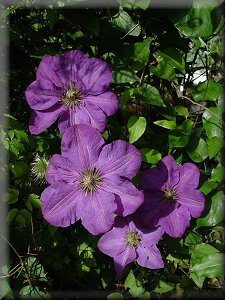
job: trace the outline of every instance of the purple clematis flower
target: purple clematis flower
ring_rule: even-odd
[[[100,239],[98,243],[98,248],[104,253],[112,257],[113,257],[116,271],[119,277],[121,277],[122,271],[126,265],[136,260],[140,266],[152,269],[156,269],[163,268],[164,264],[161,257],[161,254],[156,245],[160,239],[163,234],[163,230],[159,227],[146,231],[139,223],[135,215],[124,218],[119,217],[115,219],[115,224],[111,231],[104,234]]]
[[[143,205],[139,208],[140,217],[144,226],[149,227],[160,225],[167,234],[176,238],[181,237],[186,229],[190,224],[191,217],[196,218],[200,216],[204,208],[205,199],[201,192],[195,189],[198,187],[200,172],[196,165],[192,163],[186,163],[182,165],[177,165],[176,162],[172,156],[166,156],[158,163],[158,167],[146,170],[143,171],[141,179],[141,188],[144,190],[145,198]]]
[[[32,134],[38,134],[50,126],[60,117],[58,125],[61,133],[63,134],[67,128],[75,124],[87,124],[92,126],[103,132],[106,125],[106,117],[115,113],[119,107],[119,103],[116,95],[110,90],[109,85],[112,78],[112,73],[108,65],[100,59],[86,57],[80,50],[72,50],[56,56],[45,55],[42,60],[37,70],[36,76],[36,80],[29,85],[25,93],[26,99],[29,105],[33,110],[30,120],[29,129]]]
[[[123,217],[132,213],[143,203],[144,194],[129,181],[138,172],[141,162],[141,154],[135,147],[127,142],[120,140],[115,141],[108,145],[104,145],[104,141],[99,131],[89,125],[79,124],[71,127],[67,129],[62,138],[61,151],[61,155],[54,154],[49,161],[46,173],[46,179],[51,185],[44,190],[41,196],[41,205],[44,218],[52,225],[61,227],[65,227],[70,225],[81,219],[83,226],[90,232],[95,235],[108,231],[112,226],[114,222],[114,212]]]

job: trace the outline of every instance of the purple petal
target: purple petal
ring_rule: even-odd
[[[134,261],[135,260],[137,255],[136,254],[135,248],[131,247],[126,247],[125,251],[124,251],[118,255],[119,256],[114,257],[114,261],[115,267],[118,277],[121,277],[123,269],[124,269],[126,265]]]
[[[80,80],[82,84],[85,88],[84,93],[86,94],[95,95],[102,94],[108,87],[112,78],[112,73],[109,67],[106,63],[99,59],[95,58],[90,58],[81,62],[80,67],[77,73]]]
[[[90,118],[86,112],[82,110],[78,105],[75,110],[76,111],[69,110],[69,109],[63,113],[60,119],[59,118],[58,127],[59,129],[61,134],[63,135],[65,133],[66,129],[74,125],[79,124],[85,124],[90,125],[91,123]]]
[[[88,60],[81,51],[77,50],[71,50],[73,51],[68,51],[60,55],[56,56],[45,55],[42,60],[38,68],[37,73],[37,78],[40,79],[50,80],[56,86],[63,88],[67,87],[72,80],[77,86],[82,85],[79,79],[78,70],[82,62]]]
[[[167,170],[163,169],[154,168],[150,169],[147,169],[143,171],[142,170],[141,176],[140,185],[144,190],[151,191],[159,191],[163,189],[168,179],[168,174]]]
[[[174,209],[175,204],[168,204],[163,201],[162,202],[161,196],[159,192],[151,192],[145,191],[144,194],[144,201],[140,208],[138,209],[140,218],[142,224],[148,228],[149,227],[157,226],[161,217],[164,217],[170,214]]]
[[[33,111],[29,122],[29,129],[32,134],[38,134],[40,133],[52,125],[63,112],[65,109],[65,107],[63,105],[59,104],[55,104],[55,105],[48,109],[41,111]]]
[[[78,177],[79,166],[76,162],[69,160],[69,159],[55,153],[49,161],[45,176],[46,179],[48,183],[53,184],[53,183],[61,181],[67,183],[74,183]]]
[[[114,222],[114,214],[116,207],[115,199],[114,195],[101,190],[98,190],[92,193],[83,194],[82,202],[79,203],[79,212],[83,225],[88,231],[94,235],[98,235],[99,234],[104,233],[110,230]]]
[[[107,90],[107,91],[103,93],[96,96],[90,95],[86,96],[84,100],[86,104],[94,105],[98,107],[108,116],[112,115],[118,110],[119,106],[119,102],[117,97],[115,93],[114,94],[111,90]]]
[[[58,227],[66,227],[74,223],[79,219],[79,215],[77,213],[77,204],[81,199],[81,193],[77,188],[76,190],[72,184],[57,183],[54,184],[46,188],[41,195],[41,206],[43,215],[46,220],[52,225]]]
[[[179,189],[179,200],[178,200],[181,205],[187,207],[190,212],[191,216],[195,218],[198,218],[201,214],[204,209],[205,201],[205,199],[202,193],[197,190],[193,189],[192,186],[185,186],[187,187],[182,186],[182,189]]]
[[[123,180],[119,178],[118,177],[116,181],[110,181],[110,177],[106,178],[108,179],[105,178],[104,183],[102,187],[105,191],[113,193],[116,195],[117,210],[116,213],[121,216],[126,216],[132,213],[137,210],[138,207],[143,203],[144,197],[143,193],[137,189],[134,185],[126,180]]]
[[[142,229],[142,245],[146,246],[144,247],[149,247],[149,246],[157,244],[158,242],[161,238],[164,232],[162,228],[160,227],[156,228],[150,230]]]
[[[100,154],[97,165],[101,171],[102,175],[106,174],[109,175],[117,175],[131,179],[135,176],[139,169],[141,164],[141,155],[139,151],[132,145],[127,142],[121,140],[117,140],[105,146],[104,146]]]
[[[105,130],[106,124],[106,115],[101,109],[94,105],[90,104],[86,104],[81,108],[88,116],[89,120],[90,120],[88,124],[95,128],[96,128],[101,132],[103,132]]]
[[[188,208],[181,206],[179,208],[175,208],[168,216],[164,217],[159,220],[159,224],[166,233],[172,237],[176,238],[181,237],[184,233],[187,227],[189,227],[191,218]]]
[[[180,179],[179,170],[175,160],[172,156],[166,156],[162,158],[158,164],[158,166],[161,170],[165,170],[163,171],[164,173],[166,169],[168,173],[167,184],[168,187],[173,187],[178,183]]]
[[[67,157],[71,160],[75,161],[79,164],[85,168],[90,168],[92,169],[95,165],[99,156],[100,151],[104,141],[99,131],[93,127],[86,125],[81,124],[70,127],[66,130],[62,138],[61,147],[61,151],[63,156]]]
[[[58,102],[59,102],[60,96],[60,90],[57,90],[52,82],[45,80],[36,80],[29,85],[25,92],[26,99],[30,107],[35,110],[44,110],[49,108]]]
[[[199,183],[199,179],[200,173],[199,169],[195,164],[191,163],[185,163],[184,165],[178,166],[178,167],[180,174],[180,178],[179,187],[184,186],[188,184],[189,185],[193,188],[197,188],[197,187]]]
[[[122,253],[124,251],[125,251],[126,246],[124,238],[125,234],[127,230],[126,227],[124,228],[114,228],[110,231],[104,234],[100,239],[98,243],[98,247],[100,250],[102,252],[111,257],[115,257]]]
[[[164,268],[164,264],[162,259],[161,254],[157,247],[155,245],[147,247],[139,246],[137,249],[138,258],[137,256],[137,262],[140,266],[145,267],[151,269],[155,269]]]

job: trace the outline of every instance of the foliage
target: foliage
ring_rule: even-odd
[[[9,208],[6,219],[10,232],[9,240],[0,236],[1,243],[10,243],[10,259],[8,265],[1,266],[1,294],[8,298],[21,298],[27,295],[32,298],[54,298],[54,293],[61,293],[83,291],[87,297],[93,290],[106,292],[107,299],[126,299],[133,297],[140,299],[149,299],[157,294],[164,294],[176,297],[187,296],[190,291],[197,293],[219,290],[223,286],[224,234],[223,222],[224,218],[224,161],[223,154],[224,146],[223,97],[224,71],[223,67],[224,53],[223,46],[224,22],[222,14],[223,4],[219,5],[214,1],[194,0],[192,6],[186,9],[152,9],[150,1],[120,0],[118,6],[107,8],[79,8],[80,1],[67,1],[41,8],[33,2],[32,7],[26,4],[6,7],[1,15],[2,20],[8,16],[9,23],[10,55],[9,77],[10,91],[9,113],[4,116],[8,123],[8,128],[0,127],[1,139],[0,146],[8,152],[9,163],[0,162],[0,166],[4,176],[9,173],[9,188],[1,200],[7,202]],[[61,137],[55,124],[39,135],[31,135],[28,130],[28,123],[31,110],[25,101],[24,92],[26,88],[34,79],[36,69],[44,54],[56,55],[72,49],[79,49],[91,57],[98,57],[107,62],[112,69],[113,75],[111,87],[120,99],[120,109],[115,115],[108,118],[106,131],[102,134],[107,144],[116,139],[123,139],[133,144],[142,152],[142,169],[155,166],[164,155],[172,154],[177,163],[194,162],[201,170],[200,190],[206,197],[206,207],[201,217],[193,220],[182,238],[176,239],[164,235],[158,244],[166,267],[162,270],[151,270],[142,268],[134,262],[126,268],[121,280],[116,278],[112,259],[100,252],[96,246],[99,238],[92,235],[78,222],[68,228],[55,228],[46,223],[42,216],[40,208],[40,195],[47,185],[44,179],[46,162],[51,155],[60,152]],[[198,83],[194,78],[197,71],[206,77]],[[133,181],[136,186],[140,183],[138,174]]]

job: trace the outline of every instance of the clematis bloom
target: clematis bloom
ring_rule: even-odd
[[[59,130],[63,134],[67,128],[75,124],[87,124],[92,126],[103,132],[106,125],[106,117],[115,113],[119,107],[119,103],[116,95],[110,90],[109,85],[112,77],[112,73],[108,65],[100,59],[96,58],[88,58],[80,50],[72,50],[56,56],[45,55],[42,60],[36,72],[36,80],[31,83],[27,88],[25,92],[26,99],[29,105],[33,110],[29,124],[29,129],[32,134],[38,134],[50,126],[60,117],[58,124]]]
[[[141,162],[141,154],[135,147],[127,142],[120,140],[115,141],[108,145],[104,145],[104,141],[99,131],[91,126],[82,124],[75,125],[67,129],[62,138],[61,149],[61,155],[54,154],[49,161],[45,177],[47,181],[51,185],[44,190],[41,196],[41,207],[44,218],[52,225],[61,227],[65,227],[70,225],[81,219],[83,226],[90,232],[95,235],[108,231],[112,226],[114,222],[114,212],[123,217],[132,213],[143,203],[143,193],[136,188],[130,181],[139,169]]]
[[[163,230],[159,227],[147,231],[141,226],[137,219],[137,217],[132,215],[125,218],[118,217],[115,221],[115,224],[111,230],[103,235],[100,239],[98,243],[98,247],[100,251],[111,257],[113,257],[116,271],[119,277],[121,278],[122,272],[126,265],[136,260],[140,266],[145,267],[151,269],[156,269],[163,268],[164,264],[159,250],[156,245],[163,234]]]
[[[198,167],[192,163],[186,163],[182,165],[177,165],[176,162],[172,156],[165,156],[158,164],[157,168],[148,169],[143,171],[141,177],[141,188],[144,190],[145,198],[143,205],[139,208],[140,217],[144,226],[149,227],[160,225],[167,234],[176,238],[181,237],[186,229],[190,224],[191,217],[196,218],[200,216],[204,208],[205,200],[203,194],[196,189],[198,185],[200,173]]]

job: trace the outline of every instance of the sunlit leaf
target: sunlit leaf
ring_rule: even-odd
[[[134,36],[138,36],[140,34],[141,30],[141,28],[139,24],[135,22],[132,18],[126,11],[121,9],[118,14],[117,14],[112,17],[110,23],[111,21],[112,25],[124,33]]]
[[[192,87],[192,95],[196,102],[197,102],[205,100],[215,101],[223,94],[223,90],[222,85],[212,80],[208,80],[204,82],[200,82],[196,87]]]
[[[142,135],[145,131],[146,127],[146,119],[143,117],[139,117],[133,116],[129,118],[127,125],[129,133],[129,141],[131,144],[138,140]]]
[[[219,191],[212,197],[210,210],[208,214],[205,217],[197,219],[197,227],[195,228],[203,227],[214,226],[220,223],[224,218],[224,204],[225,199],[224,195],[222,191]]]

